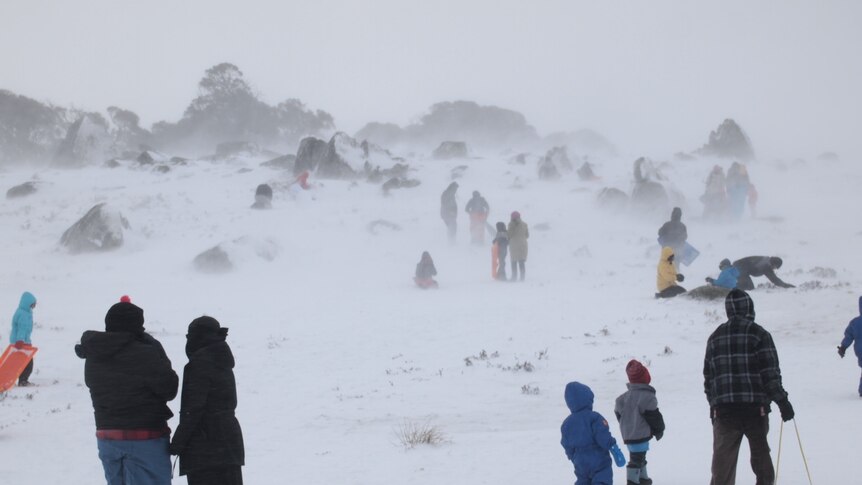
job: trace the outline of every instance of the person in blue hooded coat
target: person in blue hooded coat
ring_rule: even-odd
[[[608,423],[603,416],[593,410],[594,395],[589,387],[578,382],[569,382],[565,390],[565,401],[571,413],[563,422],[561,428],[561,444],[565,451],[567,457],[574,464],[577,485],[611,485],[613,481],[610,452],[614,454],[617,461],[621,456],[624,465],[625,459],[610,432]]]
[[[852,344],[854,344],[854,351],[857,357],[858,366],[862,367],[862,342],[859,341],[862,340],[862,297],[859,297],[859,303],[860,315],[851,320],[845,331],[845,336],[838,348],[838,355],[843,358],[847,349]],[[858,391],[861,398],[862,396],[862,378],[861,376]]]
[[[720,273],[718,277],[714,279],[710,277],[706,277],[706,282],[713,286],[724,287],[722,288],[732,289],[736,288],[740,273],[738,269],[732,265],[729,259],[725,258],[719,264]]]
[[[25,291],[22,295],[17,309],[13,316],[10,337],[10,344],[14,344],[16,348],[21,348],[26,345],[31,345],[31,337],[33,326],[33,317],[32,312],[36,305],[36,298],[32,293]],[[19,377],[18,386],[30,386],[29,378],[32,373],[34,365],[32,358],[24,370]]]

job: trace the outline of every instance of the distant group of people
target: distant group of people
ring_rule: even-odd
[[[756,216],[756,208],[758,196],[755,186],[751,183],[746,165],[734,161],[725,174],[724,169],[719,165],[715,165],[707,178],[705,191],[700,199],[704,206],[703,219],[716,221],[729,219],[734,220],[740,219],[744,212],[747,200],[752,216]]]
[[[776,403],[783,421],[794,419],[795,413],[783,385],[777,352],[770,333],[755,322],[754,303],[747,293],[735,288],[726,296],[725,305],[728,320],[717,327],[707,340],[703,366],[704,390],[709,405],[713,431],[713,448],[711,468],[711,485],[731,485],[735,483],[739,450],[743,438],[747,438],[751,452],[750,458],[757,484],[770,485],[776,479],[767,439],[771,403]],[[568,458],[573,462],[578,485],[609,485],[613,483],[611,457],[618,466],[626,465],[626,461],[610,431],[607,420],[593,409],[594,394],[588,386],[578,382],[570,382],[565,389],[564,397],[571,413],[561,425],[561,444]],[[650,485],[654,482],[648,473],[646,455],[652,439],[661,440],[665,430],[664,417],[660,411],[649,371],[640,361],[632,360],[626,365],[627,391],[616,399],[614,410],[629,456],[626,476],[628,485]],[[841,343],[839,354],[850,344]]]
[[[501,220],[492,227],[487,221],[491,207],[479,191],[474,191],[465,208],[470,218],[470,226],[471,244],[484,246],[486,229],[494,234],[492,244],[495,251],[496,264],[492,276],[499,281],[521,281],[525,280],[526,263],[528,252],[529,227],[522,219],[519,211],[512,211],[508,225]],[[447,228],[448,238],[451,244],[456,241],[458,208],[456,194],[459,186],[457,182],[451,182],[441,195],[441,203],[440,214]],[[414,280],[419,287],[425,289],[438,287],[437,281],[433,278],[437,273],[433,260],[428,251],[424,251],[416,268]],[[506,277],[506,257],[510,258],[511,278]]]
[[[676,206],[671,213],[671,218],[661,226],[658,232],[658,240],[661,247],[661,253],[657,269],[657,287],[656,298],[671,298],[688,291],[678,283],[684,281],[684,277],[679,271],[679,256],[688,250],[687,239],[688,235],[686,226],[682,221],[682,210]],[[782,280],[774,271],[783,266],[783,259],[775,256],[747,256],[732,262],[726,258],[721,260],[719,264],[720,275],[716,278],[706,277],[705,281],[712,286],[729,289],[737,288],[748,291],[755,289],[752,277],[765,277],[776,286],[782,288],[794,288],[795,286]]]

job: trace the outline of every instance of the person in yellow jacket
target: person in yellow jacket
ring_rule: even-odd
[[[656,298],[671,298],[687,291],[687,290],[676,283],[685,280],[682,274],[677,273],[676,269],[673,263],[674,259],[674,250],[670,247],[663,247],[657,269],[657,288],[658,292],[655,295]]]

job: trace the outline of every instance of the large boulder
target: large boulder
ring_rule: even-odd
[[[754,159],[754,152],[749,138],[738,124],[732,119],[725,119],[718,128],[710,133],[708,142],[697,153],[704,155],[738,159],[744,161],[748,161]]]
[[[398,162],[387,150],[366,141],[360,142],[342,132],[337,132],[328,142],[312,137],[308,137],[302,140],[298,150],[294,167],[294,173],[299,174],[305,171],[315,174],[318,178],[329,179],[348,179],[355,178],[359,173],[366,172],[368,167],[394,164]]]
[[[250,262],[262,260],[266,262],[272,262],[282,250],[278,244],[271,240],[265,239],[261,240],[246,236],[232,240],[223,242],[197,255],[193,261],[194,268],[198,271],[206,273],[224,273]]]
[[[201,253],[194,258],[193,263],[196,270],[206,273],[224,273],[232,270],[234,266],[227,252],[218,245]]]
[[[6,194],[6,198],[9,199],[23,197],[34,193],[37,191],[36,182],[30,181],[13,187],[8,190]]]
[[[85,113],[72,124],[67,131],[66,136],[59,146],[55,156],[55,164],[66,167],[75,167],[109,158],[112,153],[114,141],[110,133],[108,124],[104,117],[96,113]]]
[[[261,184],[257,186],[255,194],[255,201],[251,208],[256,209],[268,209],[272,208],[273,191],[270,185],[266,184]]]
[[[91,208],[84,216],[65,231],[59,241],[73,253],[83,252],[106,251],[122,246],[124,239],[123,230],[130,228],[128,221],[123,217],[119,211],[112,208],[105,203],[100,203]]]
[[[432,158],[439,160],[446,160],[460,158],[467,158],[469,155],[468,148],[466,142],[460,141],[443,141],[432,153]]]
[[[597,197],[596,203],[598,207],[611,213],[620,214],[627,210],[629,202],[629,197],[626,193],[619,189],[610,187],[606,187],[601,190]]]
[[[644,157],[640,157],[634,163],[634,187],[631,196],[629,205],[631,210],[636,213],[645,214],[655,214],[664,213],[669,210],[670,200],[667,191],[664,186],[659,180],[665,179],[655,167],[650,160]]]

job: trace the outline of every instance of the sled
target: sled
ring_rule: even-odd
[[[688,266],[699,256],[700,252],[690,244],[686,243],[682,251],[682,254],[678,256],[680,262],[686,266]]]
[[[25,344],[22,348],[18,349],[13,345],[9,345],[0,357],[0,392],[4,392],[15,385],[20,375],[31,361],[38,350],[38,348]]]
[[[499,267],[498,250],[498,246],[496,242],[491,245],[492,269],[492,279],[497,279],[497,275]]]

